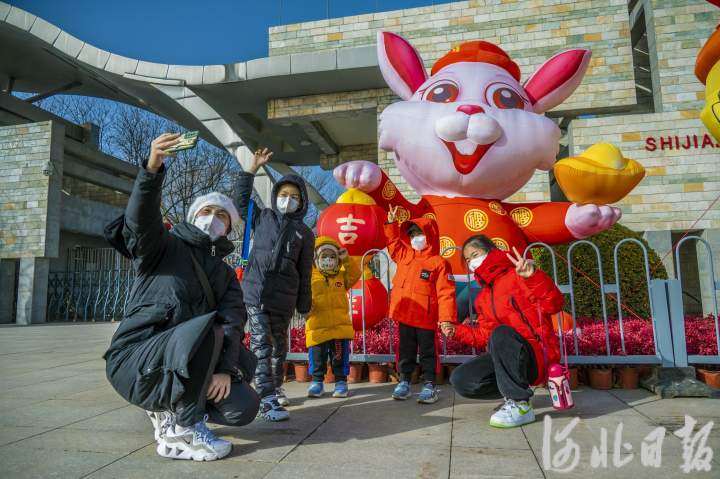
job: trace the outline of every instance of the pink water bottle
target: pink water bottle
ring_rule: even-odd
[[[548,387],[554,408],[560,410],[564,410],[572,408],[574,406],[568,376],[565,368],[559,364],[555,363],[550,366],[548,372]]]

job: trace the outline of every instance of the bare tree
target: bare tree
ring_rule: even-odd
[[[239,170],[238,164],[230,154],[203,142],[198,144],[196,148],[178,153],[176,157],[166,162],[167,168],[162,206],[164,215],[173,222],[182,221],[189,207],[197,196],[215,191],[230,195],[233,179]]]
[[[57,95],[37,103],[39,106],[74,123],[93,123],[101,128],[101,141],[98,146],[102,151],[139,166],[143,163],[148,154],[152,140],[164,132],[174,132],[183,130],[178,125],[162,117],[136,107],[97,98],[67,95]],[[166,177],[163,187],[162,211],[173,224],[184,220],[186,212],[195,197],[213,191],[218,191],[228,194],[239,167],[236,160],[227,152],[201,140],[194,149],[182,151],[166,162]]]

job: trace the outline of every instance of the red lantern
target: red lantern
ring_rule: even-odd
[[[386,214],[381,208],[377,206],[371,197],[356,189],[350,189],[339,197],[336,203],[325,209],[319,217],[317,225],[318,236],[325,235],[337,240],[342,247],[346,248],[351,256],[361,256],[370,249],[381,249],[385,247],[386,243],[383,230]]]
[[[365,329],[373,327],[385,318],[388,312],[388,293],[385,287],[379,279],[369,275],[365,281]],[[352,291],[351,307],[353,328],[357,331],[362,331],[363,326],[362,317],[362,278],[353,286]]]

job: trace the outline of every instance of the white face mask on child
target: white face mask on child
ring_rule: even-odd
[[[335,270],[338,266],[338,259],[333,257],[325,257],[318,260],[318,267],[322,270],[327,271],[331,271]]]
[[[226,228],[225,223],[213,214],[209,215],[197,216],[193,224],[202,231],[209,236],[212,241],[215,241],[225,235]]]
[[[420,251],[424,249],[427,245],[427,240],[425,235],[418,235],[413,237],[412,237],[410,241],[411,245],[412,248],[418,251]]]
[[[283,214],[291,213],[296,212],[299,206],[299,202],[293,198],[288,196],[284,196],[282,197],[278,197],[276,203],[277,208],[279,212]]]
[[[487,256],[488,255],[483,255],[472,259],[468,262],[468,265],[471,272],[475,272],[481,265],[484,261]]]

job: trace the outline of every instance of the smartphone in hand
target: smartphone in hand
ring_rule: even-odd
[[[187,131],[180,136],[177,144],[164,151],[173,154],[179,151],[194,148],[197,144],[199,136],[199,131]]]

